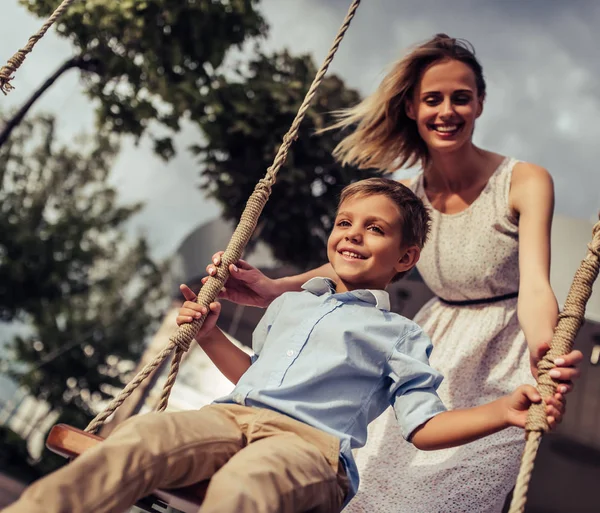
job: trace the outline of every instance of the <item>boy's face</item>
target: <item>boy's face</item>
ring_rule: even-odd
[[[410,269],[416,261],[413,257],[415,251],[418,260],[418,250],[415,246],[408,250],[402,247],[401,226],[401,214],[394,202],[384,195],[357,195],[347,199],[340,205],[333,229],[328,240],[328,258],[340,280],[336,292],[359,289],[384,289],[397,273]]]

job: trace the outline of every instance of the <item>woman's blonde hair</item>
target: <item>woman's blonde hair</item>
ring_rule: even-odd
[[[464,63],[472,69],[475,76],[477,91],[480,98],[484,98],[486,86],[481,65],[476,58],[473,46],[465,40],[451,38],[444,34],[439,34],[430,40],[415,47],[390,70],[374,93],[354,107],[335,113],[339,121],[325,130],[355,128],[353,132],[342,140],[335,148],[333,154],[336,159],[344,165],[352,165],[362,169],[377,169],[384,172],[392,172],[405,166],[409,167],[419,163],[425,168],[429,158],[427,147],[418,132],[416,122],[408,117],[406,110],[406,102],[411,100],[423,73],[432,63],[445,60],[456,60]]]

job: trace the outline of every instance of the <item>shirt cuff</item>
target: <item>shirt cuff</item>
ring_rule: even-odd
[[[436,415],[443,412],[448,411],[437,394],[435,388],[425,388],[423,389],[415,389],[407,392],[398,397],[394,406],[396,416],[401,428],[402,436],[408,441],[415,430]]]

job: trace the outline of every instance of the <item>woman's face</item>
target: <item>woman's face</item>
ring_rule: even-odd
[[[482,112],[483,106],[483,98],[478,95],[474,73],[468,65],[462,62],[454,60],[447,60],[432,64],[424,72],[411,100],[406,106],[407,115],[416,122],[420,136],[426,144],[431,153],[446,153],[458,150],[471,140],[476,120]]]

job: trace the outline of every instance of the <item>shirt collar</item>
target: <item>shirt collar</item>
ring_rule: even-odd
[[[360,289],[344,293],[335,294],[335,282],[328,278],[320,277],[316,277],[309,280],[302,285],[302,289],[306,290],[316,295],[330,294],[334,294],[341,300],[348,299],[352,297],[365,302],[371,303],[377,308],[384,311],[390,311],[390,301],[388,292],[384,290],[372,289]]]

